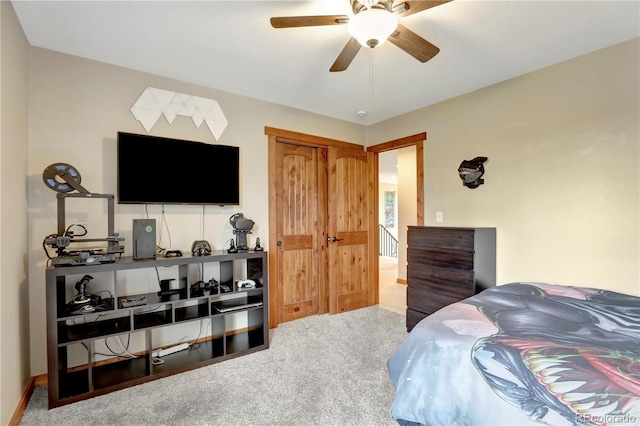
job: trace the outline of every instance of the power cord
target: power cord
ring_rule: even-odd
[[[200,348],[200,344],[198,341],[202,333],[202,325],[204,320],[200,320],[200,325],[199,332],[196,338],[191,344],[189,348],[191,350],[199,349]],[[211,323],[211,318],[209,318],[208,322],[206,327],[209,327]]]
[[[109,345],[106,337],[104,340],[105,346],[111,353],[94,352],[93,354],[107,357],[111,357],[116,356],[116,357],[132,359],[138,358],[138,356],[131,354],[128,349],[130,342],[130,333],[127,339],[127,343],[126,348],[122,343],[119,336],[115,336],[121,347],[122,347],[123,351],[119,353],[114,351]],[[88,351],[89,349],[86,343],[81,343]]]
[[[76,224],[71,224],[65,231],[63,235],[64,236],[70,235],[71,236],[85,236],[88,232],[87,228],[81,223],[74,223]],[[74,233],[70,231],[73,227],[77,227],[75,226],[82,228],[84,231],[84,233],[75,235]]]
[[[131,354],[128,350],[131,335],[129,333],[127,336],[127,343],[126,348],[122,343],[122,341],[121,341],[119,336],[114,336],[120,345],[123,350],[123,352],[118,353],[109,347],[108,341],[108,337],[104,339],[105,345],[110,352],[114,355],[122,357],[131,358],[138,358],[138,356]],[[129,356],[125,356],[122,354],[125,354]]]
[[[101,293],[105,293],[109,294],[110,298],[114,298],[113,294],[108,290],[103,290],[99,291],[93,294],[97,295]]]
[[[161,221],[164,225],[166,228],[169,241],[169,246],[167,247],[172,247],[172,241],[170,231],[166,217],[164,207],[164,203],[162,206],[162,210],[161,217],[162,217]],[[162,225],[160,231],[162,237]],[[161,238],[160,236],[160,240],[161,242]]]

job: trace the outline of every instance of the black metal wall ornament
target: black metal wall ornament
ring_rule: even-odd
[[[483,163],[489,159],[486,157],[475,157],[473,160],[463,160],[458,169],[459,175],[462,180],[464,186],[473,189],[478,187],[485,182],[482,178],[485,171]]]

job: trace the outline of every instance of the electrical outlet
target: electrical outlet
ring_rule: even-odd
[[[436,214],[436,222],[441,223],[443,222],[443,212],[441,211],[437,211]]]

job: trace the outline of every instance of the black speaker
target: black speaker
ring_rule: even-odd
[[[133,219],[133,256],[134,260],[155,258],[156,248],[156,219]]]

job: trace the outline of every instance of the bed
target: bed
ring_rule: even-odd
[[[513,283],[488,289],[474,296],[441,309],[418,323],[389,360],[387,367],[396,391],[390,414],[401,425],[584,425],[640,425],[640,298],[610,291],[536,283]]]

